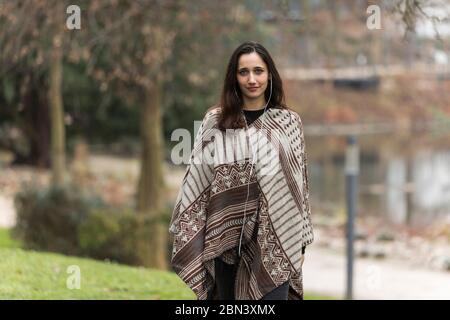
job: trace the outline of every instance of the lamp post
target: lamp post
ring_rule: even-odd
[[[359,172],[359,151],[355,136],[351,135],[347,139],[347,144],[345,168],[346,182],[346,194],[347,214],[348,214],[346,231],[347,247],[346,245],[347,257],[347,272],[346,295],[346,299],[351,300],[353,299],[353,265],[354,255],[353,251],[354,231],[354,221],[356,212],[357,192],[357,180]]]

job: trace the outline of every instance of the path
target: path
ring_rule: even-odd
[[[434,271],[408,264],[408,262],[392,259],[382,260],[357,258],[354,265],[353,292],[354,299],[385,299],[389,300],[396,299],[406,300],[411,299],[450,299],[450,272],[440,271]],[[307,247],[303,268],[304,288],[305,292],[315,292],[341,298],[345,298],[346,266],[344,252],[338,252],[332,249],[317,247],[314,243]]]
[[[0,195],[0,228],[9,228],[15,225],[15,211],[13,203],[13,199],[11,197],[7,197],[3,195]]]

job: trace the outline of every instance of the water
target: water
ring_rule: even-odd
[[[399,133],[361,135],[357,138],[360,150],[360,174],[358,180],[359,194],[357,208],[358,217],[370,216],[396,224],[401,224],[415,227],[426,226],[438,218],[450,218],[450,131],[445,132]],[[315,214],[326,214],[331,216],[342,215],[346,214],[345,195],[345,179],[344,172],[346,141],[344,136],[307,136],[306,141],[308,156],[308,167],[309,173],[311,206]]]

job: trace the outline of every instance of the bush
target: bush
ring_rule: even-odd
[[[16,194],[15,201],[17,213],[17,223],[13,230],[13,236],[21,241],[24,248],[42,251],[49,251],[104,260],[110,260],[131,265],[150,265],[155,257],[153,245],[161,246],[170,220],[170,212],[168,207],[157,218],[146,215],[141,215],[129,208],[115,208],[107,207],[98,196],[89,195],[74,184],[61,187],[52,186],[47,188],[26,187],[20,192]],[[168,242],[166,259],[170,258],[171,243]]]
[[[141,215],[129,208],[100,208],[92,211],[87,218],[81,225],[79,231],[79,241],[82,254],[86,256],[98,259],[106,259],[121,263],[133,265],[146,265],[146,256],[151,255],[151,247],[146,253],[139,250],[143,243],[145,248],[145,244],[149,244],[154,230],[155,223],[167,224],[167,215],[164,211],[160,218],[157,218]]]
[[[126,209],[101,209],[92,211],[87,219],[81,224],[78,235],[80,242],[80,248],[83,254],[90,257],[98,259],[107,259],[132,264],[133,262],[133,248],[129,246],[130,238],[134,236],[134,232],[126,233],[126,231],[132,229],[134,212]]]
[[[76,255],[80,254],[80,248],[78,238],[78,229],[82,221],[86,219],[91,208],[104,205],[99,197],[87,194],[74,185],[67,184],[63,186],[58,186],[42,187],[32,186],[24,187],[21,192],[17,193],[15,197],[15,203],[17,215],[17,223],[13,230],[13,236],[21,241],[25,248],[36,250],[58,252],[70,255]]]

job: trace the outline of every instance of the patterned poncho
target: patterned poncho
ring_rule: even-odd
[[[271,108],[247,127],[227,132],[218,129],[217,124],[221,109],[217,107],[207,112],[196,136],[189,163],[176,200],[169,230],[174,237],[171,263],[174,271],[194,292],[199,300],[215,297],[215,258],[220,257],[225,263],[238,264],[235,285],[235,299],[259,299],[279,285],[289,280],[289,299],[303,299],[302,256],[302,247],[311,244],[314,239],[308,195],[307,157],[301,118],[294,110],[280,108]],[[240,259],[237,254],[242,228],[243,232]]]

